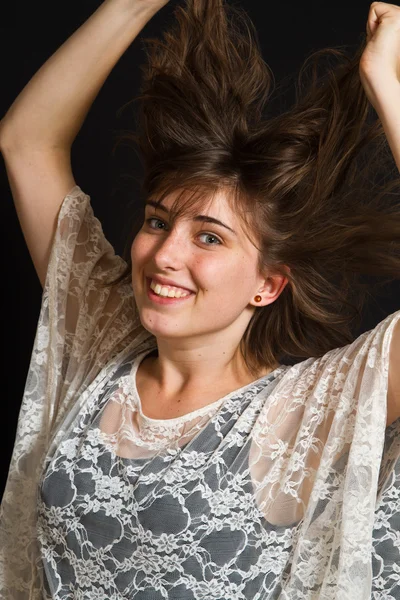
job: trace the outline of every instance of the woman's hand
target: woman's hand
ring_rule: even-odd
[[[370,7],[366,28],[367,34],[367,44],[360,60],[359,69],[360,78],[368,99],[377,111],[380,105],[384,100],[386,95],[392,93],[396,86],[400,86],[400,7],[395,5],[382,2],[373,2]]]

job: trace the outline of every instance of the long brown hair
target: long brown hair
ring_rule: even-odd
[[[244,9],[226,5],[224,0],[187,0],[173,11],[176,19],[164,35],[164,40],[147,39],[147,62],[142,68],[143,77],[140,91],[136,133],[127,132],[120,135],[118,142],[134,143],[138,148],[143,174],[140,184],[141,199],[125,249],[126,270],[112,285],[131,278],[130,247],[143,222],[144,200],[151,197],[161,202],[167,195],[179,193],[172,206],[172,218],[194,214],[223,189],[259,250],[259,267],[288,277],[288,284],[272,304],[255,309],[241,342],[240,348],[249,370],[254,373],[287,357],[298,358],[316,357],[354,340],[351,328],[354,317],[359,320],[369,284],[362,281],[363,275],[381,278],[375,285],[384,284],[400,276],[400,209],[393,202],[400,179],[382,126],[364,92],[359,75],[359,60],[366,42],[364,36],[352,57],[341,47],[327,48],[314,53],[306,59],[294,84],[295,103],[278,115],[267,115],[266,107],[272,106],[272,72],[263,60],[255,28]],[[322,73],[317,73],[321,58],[326,58]]]

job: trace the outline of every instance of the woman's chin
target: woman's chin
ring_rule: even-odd
[[[183,332],[181,327],[177,328],[177,322],[170,317],[168,318],[160,318],[160,315],[152,315],[146,314],[147,310],[145,313],[141,312],[139,316],[142,326],[150,333],[156,337],[165,338],[175,338],[182,337],[185,333]],[[187,331],[186,335],[191,335]]]

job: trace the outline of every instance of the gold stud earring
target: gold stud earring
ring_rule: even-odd
[[[262,299],[263,298],[259,295],[257,295],[254,297],[254,301],[256,302],[260,302]]]

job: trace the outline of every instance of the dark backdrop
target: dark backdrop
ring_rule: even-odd
[[[176,0],[172,0],[156,14],[118,62],[99,93],[72,147],[72,166],[76,182],[90,196],[94,212],[102,223],[105,234],[118,253],[122,253],[126,236],[127,204],[132,201],[132,186],[127,185],[126,174],[139,169],[139,160],[132,150],[121,148],[112,156],[117,131],[132,126],[132,111],[117,111],[138,92],[140,80],[140,64],[145,60],[141,38],[158,35],[170,23]],[[16,425],[40,309],[42,290],[33,267],[17,218],[2,158],[0,162],[2,268],[1,284],[3,305],[2,320],[2,373],[5,384],[2,394],[1,433],[0,496],[3,490],[13,447]],[[236,2],[247,11],[257,28],[264,58],[273,71],[277,82],[297,71],[308,54],[323,47],[338,45],[357,46],[364,31],[370,3],[365,0],[326,2],[311,0],[304,2],[290,0],[280,3],[255,0]],[[0,30],[1,74],[0,117],[4,115],[10,105],[28,81],[53,52],[89,17],[100,4],[99,0],[34,3],[24,0],[14,4],[13,13],[2,19]],[[397,282],[385,288],[369,302],[362,325],[355,335],[370,329],[386,316],[399,308],[400,286]],[[287,95],[288,103],[292,100],[290,88]]]

